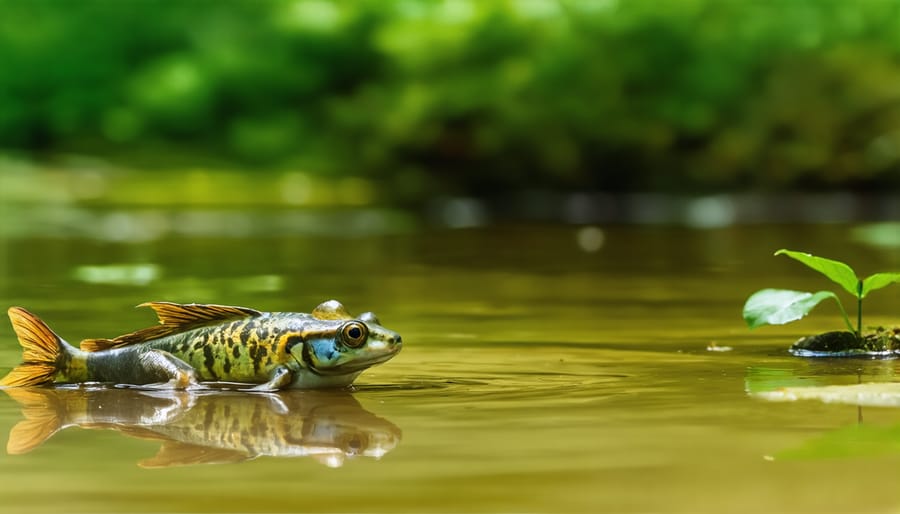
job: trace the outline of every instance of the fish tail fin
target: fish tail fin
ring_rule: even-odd
[[[0,380],[0,386],[14,387],[31,386],[52,383],[56,373],[61,370],[61,365],[67,352],[66,343],[35,315],[20,307],[11,307],[8,312],[13,328],[23,349],[23,363],[16,367]]]
[[[22,414],[25,419],[17,423],[10,431],[7,446],[7,453],[13,455],[28,453],[41,445],[54,434],[62,428],[65,409],[53,395],[47,394],[54,390],[44,389],[19,389],[11,388],[4,391],[22,406]]]

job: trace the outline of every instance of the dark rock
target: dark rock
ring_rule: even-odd
[[[880,327],[872,332],[864,334],[860,339],[855,333],[847,331],[834,331],[801,338],[792,345],[790,349],[791,353],[800,356],[836,357],[860,355],[865,356],[893,356],[900,355],[900,328],[886,329]]]

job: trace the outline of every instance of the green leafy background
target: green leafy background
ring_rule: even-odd
[[[0,0],[0,149],[41,157],[68,152],[101,155],[150,168],[184,162],[225,163],[254,170],[299,169],[312,174],[362,176],[379,180],[391,200],[418,200],[433,192],[488,194],[510,188],[535,187],[566,190],[586,187],[614,191],[841,189],[881,190],[900,186],[900,67],[900,2],[847,2],[722,2],[717,0],[645,1],[491,1],[413,2],[396,0],[351,2],[252,0],[170,2],[166,0],[83,0],[76,7],[66,0]]]

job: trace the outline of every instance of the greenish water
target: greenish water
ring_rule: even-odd
[[[405,348],[395,359],[362,375],[351,394],[291,392],[275,395],[146,395],[133,391],[64,391],[17,399],[0,393],[0,434],[56,420],[65,427],[23,454],[0,454],[0,512],[896,512],[900,507],[895,476],[900,460],[900,410],[807,402],[770,404],[748,393],[788,385],[843,384],[894,379],[895,361],[798,359],[786,354],[787,345],[802,335],[842,327],[837,308],[827,304],[797,324],[748,332],[739,315],[745,297],[764,286],[817,291],[830,285],[797,263],[770,255],[785,246],[851,262],[861,274],[898,269],[897,248],[864,245],[847,226],[773,226],[692,231],[672,228],[611,227],[587,232],[571,226],[516,225],[462,230],[403,231],[363,237],[364,230],[286,231],[259,222],[279,217],[212,216],[204,222],[215,230],[121,238],[62,230],[7,231],[0,243],[0,304],[29,307],[67,340],[113,336],[154,323],[151,311],[131,307],[147,300],[236,304],[261,309],[307,311],[328,298],[339,298],[353,313],[375,310],[384,325],[403,334]],[[279,455],[243,456],[202,449],[203,440],[239,434]],[[872,324],[898,322],[900,295],[889,289],[867,298],[867,321]],[[9,326],[0,331],[0,372],[19,362],[19,350]],[[129,228],[127,217],[108,222]]]

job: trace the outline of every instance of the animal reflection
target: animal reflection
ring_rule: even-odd
[[[24,419],[11,429],[7,447],[8,454],[22,454],[34,450],[59,430],[72,426],[88,429],[112,429],[132,437],[162,441],[162,446],[156,455],[137,464],[146,468],[242,462],[261,456],[288,457],[310,457],[329,467],[340,467],[347,458],[362,457],[379,458],[397,446],[401,439],[401,429],[364,409],[350,393],[330,391],[286,391],[277,393],[251,394],[226,390],[197,392],[179,391],[151,391],[131,389],[37,388],[12,388],[3,390],[21,405]]]

